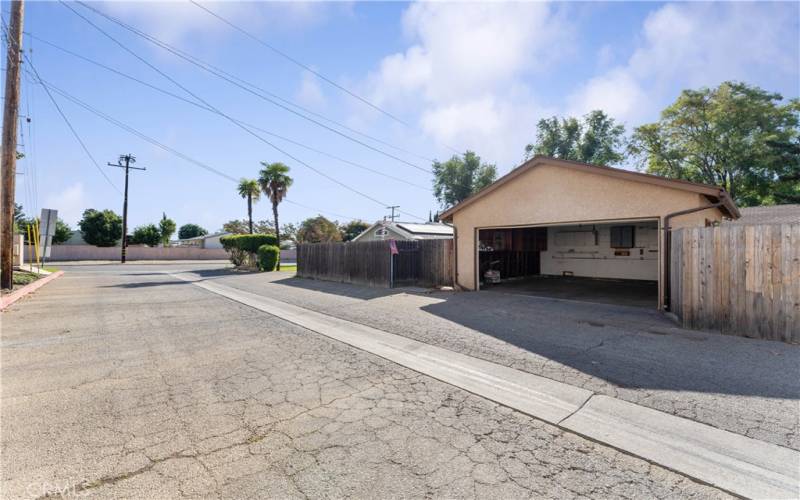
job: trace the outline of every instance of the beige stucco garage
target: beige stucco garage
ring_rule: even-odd
[[[455,283],[462,289],[478,290],[488,256],[498,255],[495,266],[505,269],[507,277],[531,275],[563,276],[652,282],[655,306],[664,307],[665,225],[675,228],[713,224],[725,218],[739,218],[738,210],[725,191],[716,187],[601,166],[537,156],[515,169],[486,188],[443,213],[441,219],[454,225],[456,243]]]

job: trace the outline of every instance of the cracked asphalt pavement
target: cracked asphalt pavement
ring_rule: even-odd
[[[800,450],[800,346],[682,329],[655,310],[555,300],[493,292],[453,293],[375,289],[345,284],[294,278],[284,274],[230,276],[226,273],[204,273],[225,284],[462,353],[611,396],[767,442]]]
[[[613,498],[722,497],[726,494],[654,465],[577,436],[428,377],[167,276],[161,270],[201,270],[204,266],[74,266],[61,278],[2,313],[0,471],[2,498],[35,498],[76,495],[108,498],[249,497],[290,498],[467,498],[594,497]],[[252,279],[253,275],[236,275],[227,280]]]

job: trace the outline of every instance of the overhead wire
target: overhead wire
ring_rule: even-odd
[[[319,78],[330,85],[338,89],[386,116],[412,130],[417,130],[414,126],[347,88],[337,83],[337,82],[278,48],[262,39],[214,11],[194,0],[188,1],[230,27],[282,57]],[[461,153],[450,146],[442,144],[447,148],[456,153]]]
[[[61,4],[124,50],[198,101],[246,132],[294,161],[336,184],[377,204],[387,206],[387,204],[370,195],[358,190],[314,167],[256,133],[251,129],[237,121],[208,102],[138,54],[87,18],[78,12],[63,0],[58,0]],[[408,214],[421,220],[425,218]]]
[[[158,92],[162,94],[215,114],[214,110],[202,104],[174,93],[100,62],[89,58],[30,33],[26,32],[27,35],[48,46],[79,59]],[[366,171],[427,191],[431,191],[430,187],[424,186],[347,159],[326,151],[308,145],[239,119],[233,118],[240,123],[253,129],[310,151],[317,153]]]
[[[121,195],[122,191],[113,182],[101,167],[89,150],[85,143],[60,106],[48,89],[44,87],[45,91],[51,102],[78,142],[86,155],[87,155],[103,178]],[[33,73],[38,80],[42,80],[35,66],[27,55],[19,48],[25,62],[27,62]],[[8,43],[12,43],[16,44],[17,42],[12,40],[8,35],[8,27],[3,19],[3,28],[5,37]]]
[[[342,132],[291,108],[296,107],[310,114],[317,115],[309,110],[282,98],[251,83],[234,76],[149,34],[82,1],[78,0],[76,3],[115,24],[201,69],[267,102],[359,145],[411,167],[427,173],[431,173],[430,169],[415,164]],[[333,122],[341,127],[347,128],[338,122]],[[62,4],[66,5],[64,0],[59,0]]]
[[[217,13],[193,0],[189,0],[189,2],[239,32],[282,57],[319,78],[329,84],[395,121],[408,127],[413,128],[410,124],[359,95],[344,87],[313,68],[305,64],[283,51],[263,40]]]
[[[101,111],[73,95],[45,80],[39,79],[38,83],[42,86],[61,96],[67,100],[112,124],[169,153],[187,162],[225,179],[233,183],[238,183],[239,179],[190,156],[183,153],[170,146],[163,143],[149,136],[129,125]],[[358,219],[333,212],[312,207],[285,198],[286,202],[314,211],[321,213],[325,213],[350,220]]]

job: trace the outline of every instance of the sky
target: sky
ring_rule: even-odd
[[[470,149],[497,166],[501,176],[522,161],[525,145],[535,139],[537,120],[551,116],[578,116],[600,108],[625,125],[627,130],[655,120],[683,89],[715,86],[726,80],[740,80],[795,99],[800,95],[800,3],[657,3],[639,2],[499,3],[202,2],[205,6],[285,54],[288,58],[235,30],[190,2],[91,2],[89,6],[227,73],[229,82],[190,63],[76,3],[67,4],[110,36],[105,35],[60,2],[26,2],[24,47],[29,60],[22,83],[20,149],[27,156],[18,162],[17,199],[29,214],[51,207],[74,228],[85,208],[122,210],[123,170],[105,165],[130,152],[145,171],[131,171],[128,227],[158,222],[164,212],[179,225],[196,222],[213,233],[228,220],[247,217],[246,203],[236,192],[236,179],[257,177],[261,161],[287,163],[294,181],[280,210],[282,222],[296,222],[319,214],[343,222],[349,219],[379,220],[389,213],[387,205],[400,205],[400,220],[417,221],[440,209],[431,191],[431,163]],[[95,161],[83,149],[33,74],[34,68],[42,80],[111,118],[109,122],[51,89],[52,96]],[[170,96],[57,49],[48,42],[168,92]],[[254,206],[254,219],[271,219],[271,205],[264,198]],[[167,149],[130,132],[131,128]],[[10,2],[3,2],[5,21]]]

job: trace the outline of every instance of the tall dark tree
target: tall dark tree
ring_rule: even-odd
[[[113,247],[122,237],[122,218],[117,214],[110,210],[99,211],[94,209],[88,209],[83,212],[83,216],[79,224],[83,239],[89,244],[101,247]]]
[[[579,120],[573,117],[563,118],[553,117],[540,120],[537,125],[537,136],[535,142],[527,145],[525,149],[525,158],[528,159],[535,155],[541,155],[570,160],[603,165],[614,165],[622,162],[625,158],[624,139],[624,126],[616,123],[614,119],[606,115],[603,111],[596,110],[589,113]]]
[[[259,180],[258,181],[262,191],[271,201],[274,220],[275,236],[280,247],[280,237],[278,211],[278,206],[286,196],[289,188],[293,184],[293,179],[288,175],[290,168],[284,164],[278,162],[269,164],[265,162],[260,162],[264,167],[260,172]],[[280,262],[278,262],[276,270],[280,270]]]
[[[370,225],[366,222],[359,220],[354,220],[342,225],[340,229],[343,241],[350,241],[352,240],[368,228]]]
[[[133,232],[131,239],[131,243],[145,245],[152,247],[158,246],[162,241],[162,233],[158,226],[154,224],[149,224],[137,227],[136,227]]]
[[[302,222],[297,232],[297,242],[302,243],[336,242],[342,240],[342,236],[336,221],[331,221],[320,214],[319,216],[307,219]]]
[[[184,239],[207,235],[208,231],[200,226],[192,223],[188,223],[181,226],[178,231],[178,235],[179,239]]]
[[[482,162],[480,157],[471,151],[467,151],[463,156],[455,155],[445,162],[434,161],[433,166],[434,182],[433,180],[434,193],[441,206],[446,207],[452,206],[489,185],[496,179],[497,171],[495,165]]]
[[[162,214],[162,218],[159,222],[159,228],[161,236],[161,241],[164,247],[167,247],[169,244],[171,236],[175,233],[177,227],[175,221],[167,217],[163,211]]]
[[[725,82],[713,89],[685,90],[674,103],[664,110],[659,121],[638,127],[633,134],[630,151],[642,160],[643,166],[649,173],[714,185],[725,188],[737,203],[743,206],[778,203],[800,199],[799,181],[800,159],[796,148],[800,138],[800,100],[783,101],[782,95],[740,82]]]
[[[240,180],[237,190],[240,196],[247,200],[249,234],[254,234],[253,226],[252,209],[253,203],[258,201],[260,197],[260,187],[258,181],[254,179],[243,179]]]

